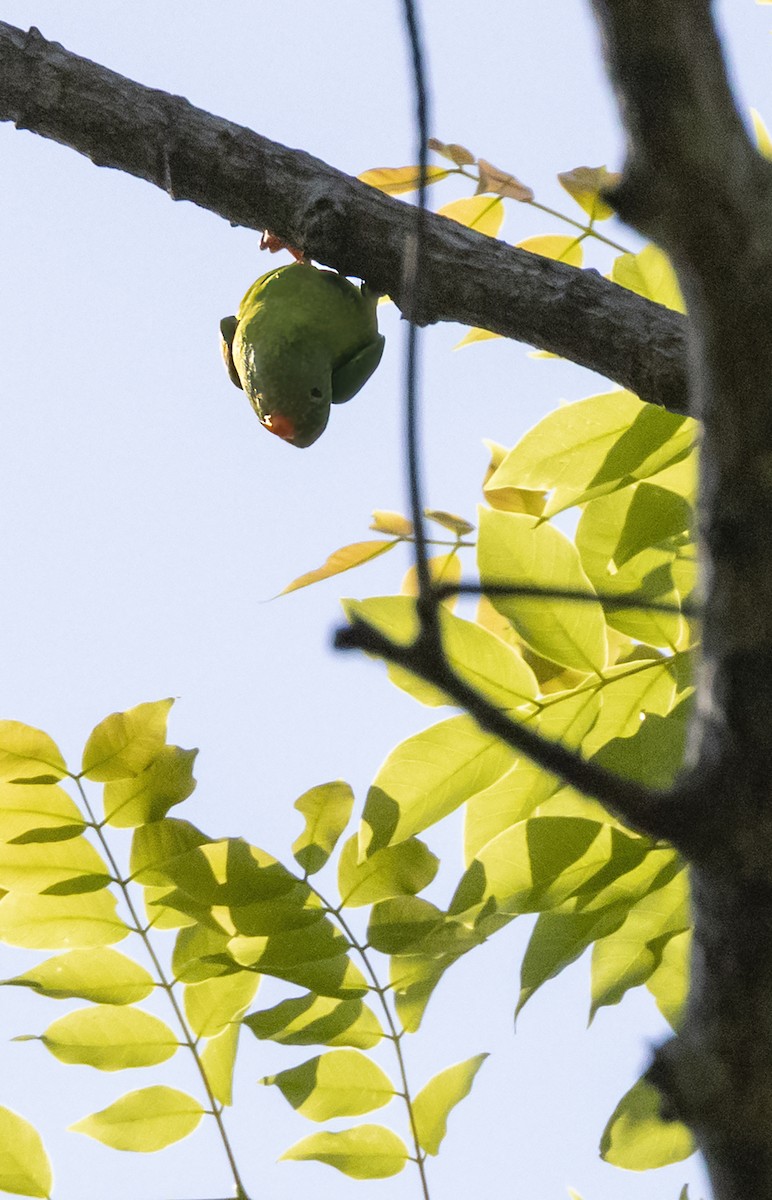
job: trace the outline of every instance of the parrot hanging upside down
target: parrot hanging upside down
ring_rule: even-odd
[[[237,314],[221,320],[222,353],[232,382],[244,390],[264,427],[296,447],[309,447],[321,436],[328,422],[331,405],[349,401],[361,388],[380,363],[385,339],[378,333],[376,311],[378,295],[363,284],[361,289],[336,272],[318,269],[307,262],[298,262],[271,270],[256,281],[243,298]]]

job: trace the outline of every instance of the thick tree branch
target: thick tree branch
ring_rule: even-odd
[[[163,189],[174,199],[189,200],[240,226],[270,230],[316,259],[389,294],[401,308],[404,304],[403,262],[412,224],[406,205],[364,185],[303,152],[286,148],[244,128],[195,108],[184,99],[144,87],[45,40],[34,27],[27,34],[0,21],[0,118],[71,147],[98,164],[131,173]],[[427,220],[424,270],[414,316],[421,325],[446,320],[478,326],[550,351],[604,375],[651,402],[681,414],[687,411],[684,318],[603,279],[597,272],[576,269],[487,238],[444,218],[433,216]]]
[[[772,1199],[772,652],[772,167],[753,148],[734,105],[708,0],[593,0],[630,138],[628,164],[615,197],[620,211],[671,254],[689,307],[693,401],[703,424],[699,518],[703,569],[703,659],[698,680],[698,711],[690,742],[695,775],[704,780],[700,843],[693,848],[692,884],[695,927],[691,992],[682,1031],[658,1058],[653,1076],[669,1098],[671,1109],[691,1125],[706,1156],[717,1200]]]

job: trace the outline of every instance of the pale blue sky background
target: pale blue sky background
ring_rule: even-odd
[[[0,392],[4,406],[0,517],[6,574],[0,601],[1,714],[47,729],[74,762],[92,725],[110,711],[170,694],[180,697],[170,720],[173,741],[200,746],[197,790],[185,813],[213,835],[242,834],[282,858],[299,829],[291,801],[311,785],[340,776],[350,780],[360,797],[391,746],[439,717],[392,688],[378,665],[329,650],[341,596],[395,591],[408,561],[391,554],[362,572],[271,603],[264,601],[339,545],[365,537],[372,508],[404,508],[400,399],[403,335],[394,308],[381,310],[387,346],[382,367],[362,395],[337,412],[319,445],[302,453],[265,434],[221,367],[217,325],[267,263],[256,236],[117,172],[99,170],[71,151],[6,125],[0,128],[0,262]],[[425,1030],[406,1045],[415,1086],[443,1067],[482,1050],[493,1050],[430,1173],[433,1200],[472,1195],[547,1200],[576,1188],[586,1200],[675,1200],[684,1181],[700,1179],[694,1161],[645,1176],[622,1173],[599,1162],[596,1141],[614,1104],[637,1076],[663,1026],[649,997],[637,992],[586,1030],[588,963],[578,964],[531,1002],[512,1034],[519,958],[530,923],[524,920],[452,970],[429,1008]],[[302,0],[218,3],[4,0],[0,18],[25,28],[33,24],[68,48],[352,172],[412,160],[411,103],[399,3]],[[462,143],[531,184],[544,203],[572,212],[554,174],[581,164],[619,166],[622,143],[586,4],[570,0],[424,1],[437,137]],[[473,516],[486,459],[482,437],[510,444],[556,403],[606,388],[578,367],[528,358],[525,347],[500,341],[452,353],[461,330],[440,326],[426,332],[424,382],[428,504]],[[153,1200],[226,1196],[230,1182],[213,1129],[152,1157],[124,1156],[62,1129],[158,1073],[111,1076],[56,1063],[38,1044],[0,1044],[0,1100],[39,1126],[55,1162],[58,1200]],[[319,1165],[274,1164],[281,1151],[314,1128],[255,1079],[308,1056],[249,1040],[245,1045],[230,1128],[252,1195],[286,1200],[310,1189],[321,1200],[418,1197],[410,1171],[389,1181],[361,1185]],[[720,5],[745,102],[772,116],[770,12],[745,0]],[[65,1007],[13,992],[0,996],[0,1019],[7,1034],[42,1031]],[[502,234],[513,241],[562,228],[539,213],[513,206]],[[448,887],[460,867],[453,829],[431,840],[448,856]],[[194,1089],[193,1069],[175,1061],[162,1074],[167,1082]],[[23,970],[24,955],[3,949],[1,975]],[[258,999],[268,1005],[282,990],[268,985]],[[374,1113],[402,1130],[402,1113]]]

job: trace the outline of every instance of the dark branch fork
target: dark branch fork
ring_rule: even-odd
[[[166,191],[174,199],[190,201],[239,226],[271,231],[319,262],[363,280],[404,306],[403,258],[414,216],[409,206],[355,180],[302,151],[288,149],[248,129],[198,109],[183,98],[143,86],[46,40],[35,28],[26,33],[0,21],[0,118],[69,146],[98,164],[133,174]],[[481,327],[565,357],[627,387],[643,399],[680,413],[686,412],[685,319],[602,278],[596,271],[580,270],[512,247],[432,214],[426,222],[426,264],[412,315],[421,325],[445,320]]]

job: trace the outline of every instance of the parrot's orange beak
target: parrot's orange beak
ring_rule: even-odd
[[[280,414],[267,414],[262,421],[265,428],[270,432],[280,437],[284,440],[293,441],[295,436],[295,428],[291,419]]]

